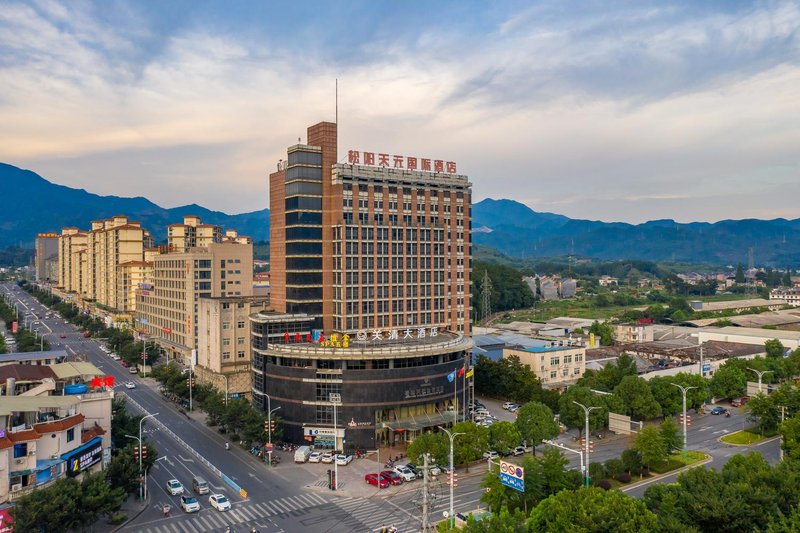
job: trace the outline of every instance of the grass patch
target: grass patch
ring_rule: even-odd
[[[657,474],[663,474],[701,461],[705,459],[705,454],[697,451],[689,450],[685,457],[682,452],[677,452],[673,454],[666,460],[652,466],[651,465],[650,471]]]
[[[767,435],[761,435],[751,428],[749,429],[739,431],[725,435],[720,440],[725,443],[737,445],[751,445],[759,442],[767,438]]]

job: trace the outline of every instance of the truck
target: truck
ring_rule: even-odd
[[[307,446],[301,446],[295,451],[294,460],[295,463],[305,463],[308,459],[311,453],[311,447],[306,445]]]

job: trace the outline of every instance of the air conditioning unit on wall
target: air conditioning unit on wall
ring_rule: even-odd
[[[11,486],[11,488],[12,492],[19,491],[22,489],[22,484],[20,483],[21,484],[16,484]]]

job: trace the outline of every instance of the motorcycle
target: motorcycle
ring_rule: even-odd
[[[228,450],[230,449],[230,446],[228,442],[226,442],[225,445],[225,449]]]

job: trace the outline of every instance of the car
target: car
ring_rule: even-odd
[[[200,506],[198,500],[194,496],[186,494],[182,494],[180,500],[180,504],[183,510],[188,513],[200,511]]]
[[[380,472],[381,477],[382,477],[388,482],[393,485],[399,485],[403,483],[402,477],[395,472],[391,470],[385,470]]]
[[[125,387],[129,389],[135,389],[136,387],[135,383],[130,381],[125,383]]]
[[[525,451],[526,453],[526,448],[523,446],[517,446],[511,453],[515,456],[519,456],[524,455]]]
[[[85,331],[81,334],[83,334],[83,337],[87,338],[91,337],[91,332],[87,331]]]
[[[508,410],[514,405],[516,405],[512,402],[505,402],[504,404],[503,402],[502,408]]]
[[[716,406],[711,410],[711,414],[714,415],[720,415],[725,413],[726,411],[725,407],[720,406]]]
[[[364,478],[366,483],[376,486],[381,489],[389,487],[390,482],[385,479],[384,477],[380,476],[376,473],[367,473]]]
[[[434,464],[430,468],[430,474],[435,477],[435,476],[439,476],[442,472],[442,470],[439,466]]]
[[[417,478],[422,478],[422,469],[420,468],[415,464],[411,463],[406,463],[405,467],[411,470]]]
[[[321,455],[323,455],[319,452],[315,451],[309,455],[308,460],[309,463],[319,463],[321,459]]]
[[[127,368],[131,365],[125,361],[120,361],[121,366]]]
[[[405,466],[401,465],[394,468],[394,472],[396,473],[406,482],[415,480],[416,476],[412,470]]]
[[[110,354],[110,356],[113,360],[118,361],[121,359],[120,356],[114,353]]]
[[[349,464],[353,459],[353,455],[337,454],[335,457],[336,464],[340,466],[345,466]]]
[[[222,494],[213,494],[209,496],[209,503],[211,507],[221,512],[227,511],[231,509],[231,504],[229,500]]]
[[[66,334],[65,333],[61,333],[59,336],[59,338],[64,339],[66,338]]]
[[[513,404],[509,409],[510,413],[514,413],[518,412],[521,406],[516,404]]]
[[[328,452],[324,452],[326,453],[322,453],[320,460],[321,464],[322,463],[330,464],[333,463],[333,454]]]
[[[167,480],[166,485],[167,491],[172,495],[179,495],[184,493],[184,488],[182,484],[176,479],[172,479],[168,481]]]
[[[137,368],[135,366],[131,366],[130,368],[129,366],[129,373],[133,374],[137,374],[138,372]]]
[[[489,459],[495,459],[499,457],[499,455],[497,451],[491,450],[483,453],[483,458],[488,460]]]
[[[750,400],[750,396],[745,396],[731,400],[731,406],[734,407],[740,407],[744,405]]]

